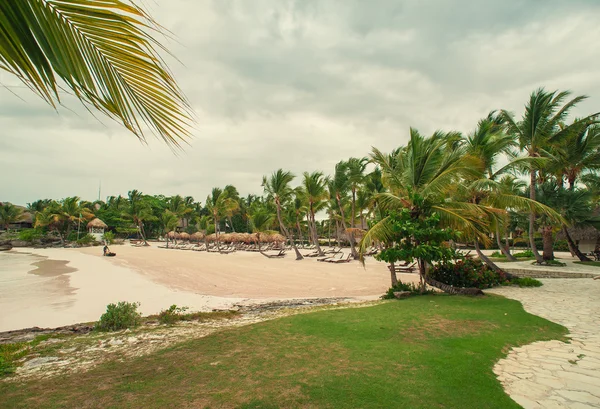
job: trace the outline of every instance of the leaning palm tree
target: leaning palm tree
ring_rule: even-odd
[[[559,142],[575,132],[580,131],[582,125],[587,124],[599,114],[594,114],[578,120],[567,126],[562,126],[571,109],[586,98],[585,96],[578,96],[564,103],[571,93],[567,91],[559,92],[548,92],[541,88],[532,93],[528,102],[525,107],[525,111],[520,121],[516,121],[513,114],[503,110],[501,114],[506,126],[507,133],[514,136],[518,141],[521,150],[526,152],[529,157],[536,158],[548,156],[548,150],[551,144]],[[544,170],[538,165],[532,162],[529,167],[530,185],[530,199],[534,202],[538,177]],[[538,263],[543,263],[543,259],[537,250],[534,238],[536,213],[531,211],[529,222],[529,239],[532,250]]]
[[[23,210],[10,203],[6,202],[4,203],[0,203],[0,224],[8,231],[10,224],[12,224],[21,221],[23,218]]]
[[[256,233],[258,249],[260,253],[266,256],[266,254],[262,252],[261,245],[261,234],[266,233],[271,231],[276,217],[273,213],[269,212],[267,208],[260,207],[255,208],[250,216],[250,222],[252,229],[253,233]]]
[[[131,1],[112,0],[20,0],[18,1],[0,1],[0,68],[11,73],[53,107],[62,103],[61,94],[63,84],[85,105],[93,107],[109,117],[121,123],[141,140],[145,141],[144,124],[171,146],[176,146],[190,136],[191,108],[156,50],[169,52],[152,37],[152,32],[160,34],[160,26],[145,12]]]
[[[305,199],[308,209],[307,217],[308,217],[309,230],[312,236],[312,240],[316,247],[317,253],[322,256],[324,254],[320,246],[317,230],[315,215],[324,205],[327,197],[327,192],[326,187],[328,179],[320,172],[316,171],[311,173],[305,172],[303,174],[302,189],[302,195]]]
[[[148,244],[146,234],[144,227],[144,222],[156,220],[156,216],[154,216],[150,205],[146,200],[145,196],[139,190],[133,190],[127,193],[129,198],[127,205],[123,211],[123,216],[131,220],[137,228],[139,234],[146,245]]]
[[[336,164],[334,174],[329,183],[328,184],[328,189],[331,197],[336,199],[340,212],[340,219],[344,234],[348,235],[348,228],[346,223],[346,219],[344,205],[345,200],[350,188],[350,184],[348,176],[347,163],[343,161]],[[356,259],[359,255],[355,247],[355,241],[353,235],[351,235],[350,240],[351,256]]]
[[[290,185],[295,176],[290,172],[279,169],[269,177],[263,175],[262,187],[263,185],[264,190],[272,199],[275,203],[276,207],[276,213],[282,234],[287,238],[295,252],[296,256],[296,260],[302,260],[303,256],[299,251],[291,235],[285,225],[282,216],[282,204],[289,200],[291,198],[292,192]]]

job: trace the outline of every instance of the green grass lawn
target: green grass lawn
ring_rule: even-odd
[[[588,262],[576,261],[573,263],[578,264],[579,264],[587,266],[600,267],[600,261],[592,261]]]
[[[567,333],[565,328],[525,312],[519,303],[496,296],[472,298],[435,295],[383,303],[373,307],[330,310],[292,316],[245,327],[226,330],[207,337],[185,342],[153,354],[123,362],[111,361],[84,373],[22,383],[0,382],[0,407],[23,408],[166,408],[519,408],[504,392],[492,371],[493,364],[506,353],[510,347],[540,340],[561,339]]]

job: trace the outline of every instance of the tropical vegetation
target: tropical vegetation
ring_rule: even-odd
[[[312,245],[317,255],[324,254],[323,245],[347,246],[354,259],[379,252],[379,258],[392,264],[416,262],[423,281],[434,264],[458,261],[460,255],[452,250],[459,246],[470,246],[488,267],[497,272],[501,271],[492,259],[483,255],[482,248],[497,248],[505,260],[517,260],[512,251],[517,244],[528,248],[537,263],[553,263],[557,235],[562,236],[571,253],[583,261],[589,260],[571,236],[572,229],[599,226],[597,211],[600,194],[600,130],[597,113],[570,120],[568,114],[585,96],[570,98],[570,93],[538,89],[532,93],[521,116],[502,110],[490,112],[475,125],[472,132],[437,131],[428,136],[411,127],[407,143],[386,153],[376,148],[366,157],[352,157],[337,163],[329,175],[321,169],[297,174],[281,168],[262,177],[263,194],[242,196],[235,186],[214,187],[203,204],[190,196],[149,195],[133,189],[127,196],[114,196],[90,203],[73,196],[60,201],[40,200],[28,204],[27,211],[34,215],[36,228],[54,234],[63,242],[71,241],[76,225],[96,217],[104,221],[116,238],[137,237],[142,240],[164,236],[170,232],[215,234],[218,245],[222,233],[256,233],[279,231],[299,261],[303,259],[302,247]],[[394,286],[396,279],[392,269],[391,281]]]

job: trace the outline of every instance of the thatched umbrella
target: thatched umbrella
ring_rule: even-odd
[[[220,242],[231,243],[232,241],[232,235],[228,233],[223,233],[219,235],[219,240]]]
[[[215,242],[216,240],[216,235],[217,234],[213,233],[211,234],[207,236],[206,235],[206,240],[209,242]]]
[[[100,219],[98,218],[95,218],[87,224],[87,228],[88,230],[92,228],[105,229],[109,227]]]
[[[190,240],[199,242],[204,239],[205,235],[204,233],[200,232],[195,232],[190,236]]]
[[[187,232],[183,232],[179,234],[179,237],[180,239],[186,241],[184,240],[189,240],[190,238],[190,234],[186,233]]]
[[[174,235],[174,239],[177,240],[181,239],[181,234],[177,232],[175,232]]]
[[[267,236],[267,241],[270,242],[279,243],[284,242],[286,241],[285,237],[278,233],[274,233]],[[263,236],[264,235],[261,235],[261,239]]]
[[[168,232],[166,236],[170,239],[175,239],[175,234],[177,234],[173,231],[169,231],[171,232]]]

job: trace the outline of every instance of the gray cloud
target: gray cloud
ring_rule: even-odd
[[[100,117],[100,122],[67,96],[58,114],[22,87],[5,73],[0,73],[0,82],[25,99],[26,103],[0,87],[0,199],[23,203],[44,197],[61,198],[72,194],[95,200],[102,180],[102,196],[126,193],[135,188],[148,193],[192,195],[202,202],[213,186],[236,185],[242,194],[261,192],[261,176],[282,167],[296,172],[319,170],[331,172],[336,162],[350,156],[367,156],[372,145],[386,151],[406,142],[409,125],[429,134],[437,129],[468,131],[491,109],[506,108],[519,114],[530,92],[540,86],[592,96],[579,106],[577,115],[598,110],[600,93],[600,49],[594,45],[599,35],[600,4],[593,0],[549,0],[489,2],[461,0],[418,1],[304,0],[157,0],[148,5],[150,11],[177,39],[165,43],[182,64],[169,59],[171,67],[198,114],[195,136],[183,153],[175,156],[162,142],[152,139],[144,146],[117,124]]]

